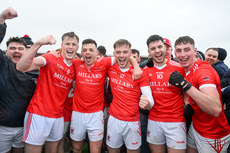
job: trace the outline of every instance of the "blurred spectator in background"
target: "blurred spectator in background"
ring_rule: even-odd
[[[98,45],[98,49],[97,47],[99,54],[98,52],[98,57],[106,57],[106,48],[104,46],[100,45],[99,47]]]
[[[203,52],[197,50],[196,58],[201,60],[204,61],[205,61],[205,57],[203,53]]]
[[[141,59],[139,50],[135,49],[131,49],[133,58],[137,61],[138,65],[140,63],[140,59]]]
[[[218,49],[216,48],[208,48],[205,53],[205,61],[207,61],[212,67],[214,65],[217,60],[218,56]]]
[[[217,48],[218,50],[218,56],[216,61],[213,66],[213,67],[217,72],[220,78],[220,80],[222,80],[224,76],[224,74],[228,71],[228,67],[224,62],[224,61],[227,56],[227,51],[225,49],[221,48]]]
[[[26,34],[22,37],[21,38],[25,40],[27,45],[26,47],[27,49],[31,47],[34,43],[30,37],[28,37],[30,36]]]

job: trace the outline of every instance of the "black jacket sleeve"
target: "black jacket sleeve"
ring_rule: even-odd
[[[225,74],[222,80],[221,81],[221,88],[222,88],[226,87],[230,85],[230,69],[228,69],[228,70]]]
[[[1,43],[4,38],[6,31],[6,27],[7,27],[5,23],[4,24],[0,24],[0,45]]]

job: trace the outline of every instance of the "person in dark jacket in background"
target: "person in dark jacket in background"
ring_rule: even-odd
[[[26,109],[33,94],[36,84],[35,82],[37,77],[35,74],[35,76],[27,73],[22,73],[16,70],[16,64],[19,60],[26,49],[26,41],[18,37],[12,37],[7,41],[7,45],[6,56],[1,49],[0,52],[0,147],[0,152],[13,153],[24,153],[24,143],[22,142],[23,130],[23,123]],[[9,7],[0,14],[0,42],[2,42],[6,31],[6,27],[5,20],[14,18],[18,16],[17,12],[13,9]]]
[[[220,80],[222,80],[224,76],[224,74],[228,71],[228,67],[224,62],[224,61],[227,56],[227,51],[225,49],[221,48],[217,48],[218,50],[218,56],[217,60],[213,66],[213,67],[217,72],[220,78]]]

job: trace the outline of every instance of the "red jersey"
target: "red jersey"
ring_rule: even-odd
[[[149,82],[148,75],[144,72],[139,80],[132,80],[132,78],[133,68],[131,67],[128,71],[124,72],[121,71],[118,64],[115,64],[115,65],[109,68],[108,73],[110,79],[110,83],[113,96],[113,99],[109,109],[109,114],[116,118],[120,120],[129,121],[139,121],[140,119],[139,107],[139,103],[141,92],[141,91],[140,87],[149,86]]]
[[[169,122],[185,122],[185,119],[183,115],[184,108],[183,105],[183,98],[181,92],[182,92],[181,88],[179,88],[169,83],[169,78],[171,74],[175,71],[177,71],[183,75],[185,77],[185,73],[183,68],[177,62],[170,60],[166,57],[167,61],[166,64],[159,68],[155,66],[151,67],[145,67],[144,69],[147,73],[149,76],[150,81],[150,85],[152,92],[153,98],[155,103],[152,109],[150,110],[149,115],[149,119],[154,120],[152,121]]]
[[[107,72],[108,68],[112,65],[112,58],[110,57],[104,57],[106,58],[101,58],[96,61],[93,66],[88,66],[82,61],[78,59],[73,61],[74,67],[75,67],[76,77],[75,82],[76,80],[75,86],[73,102],[73,110],[78,112],[85,113],[91,113],[95,112],[102,111],[104,107],[104,90],[105,80],[107,76]]]
[[[52,118],[56,118],[63,117],[63,112],[65,99],[66,99],[70,89],[71,88],[74,77],[74,69],[72,65],[67,65],[64,61],[64,60],[61,54],[60,57],[57,57],[52,54],[44,54],[42,56],[46,62],[46,65],[40,68],[40,71],[36,88],[33,96],[27,109],[28,112],[34,113],[43,116]]]
[[[68,96],[65,101],[64,106],[64,121],[66,122],[70,122],[71,118],[72,111],[72,107],[73,99],[74,89],[72,88],[69,92]]]
[[[189,97],[189,101],[191,105],[194,110],[194,113],[192,117],[194,129],[202,136],[207,138],[214,139],[218,139],[227,135],[230,133],[230,129],[225,116],[224,111],[222,111],[221,115],[219,117],[215,117],[206,113],[206,112],[202,111],[201,109],[192,98],[188,96]],[[212,85],[216,86],[217,89],[219,93],[220,97],[221,104],[222,104],[220,80],[218,75],[216,71],[206,62],[199,60],[197,60],[194,65],[187,74],[188,75],[184,78],[189,82],[193,85],[193,86],[199,90],[201,86],[203,87]],[[222,106],[222,110],[225,110],[223,109],[223,104]]]

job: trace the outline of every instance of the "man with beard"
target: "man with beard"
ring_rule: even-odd
[[[150,81],[150,85],[155,103],[154,107],[149,111],[149,115],[147,136],[147,140],[149,143],[151,152],[155,152],[164,153],[166,152],[165,148],[167,147],[168,153],[185,153],[186,149],[186,128],[185,119],[183,115],[184,108],[183,107],[183,103],[182,90],[172,85],[168,82],[171,72],[178,71],[184,75],[184,70],[178,63],[174,61],[169,59],[166,54],[166,47],[164,41],[162,37],[158,35],[151,35],[147,40],[148,52],[152,60],[152,67],[147,67],[144,69],[149,75]]]

